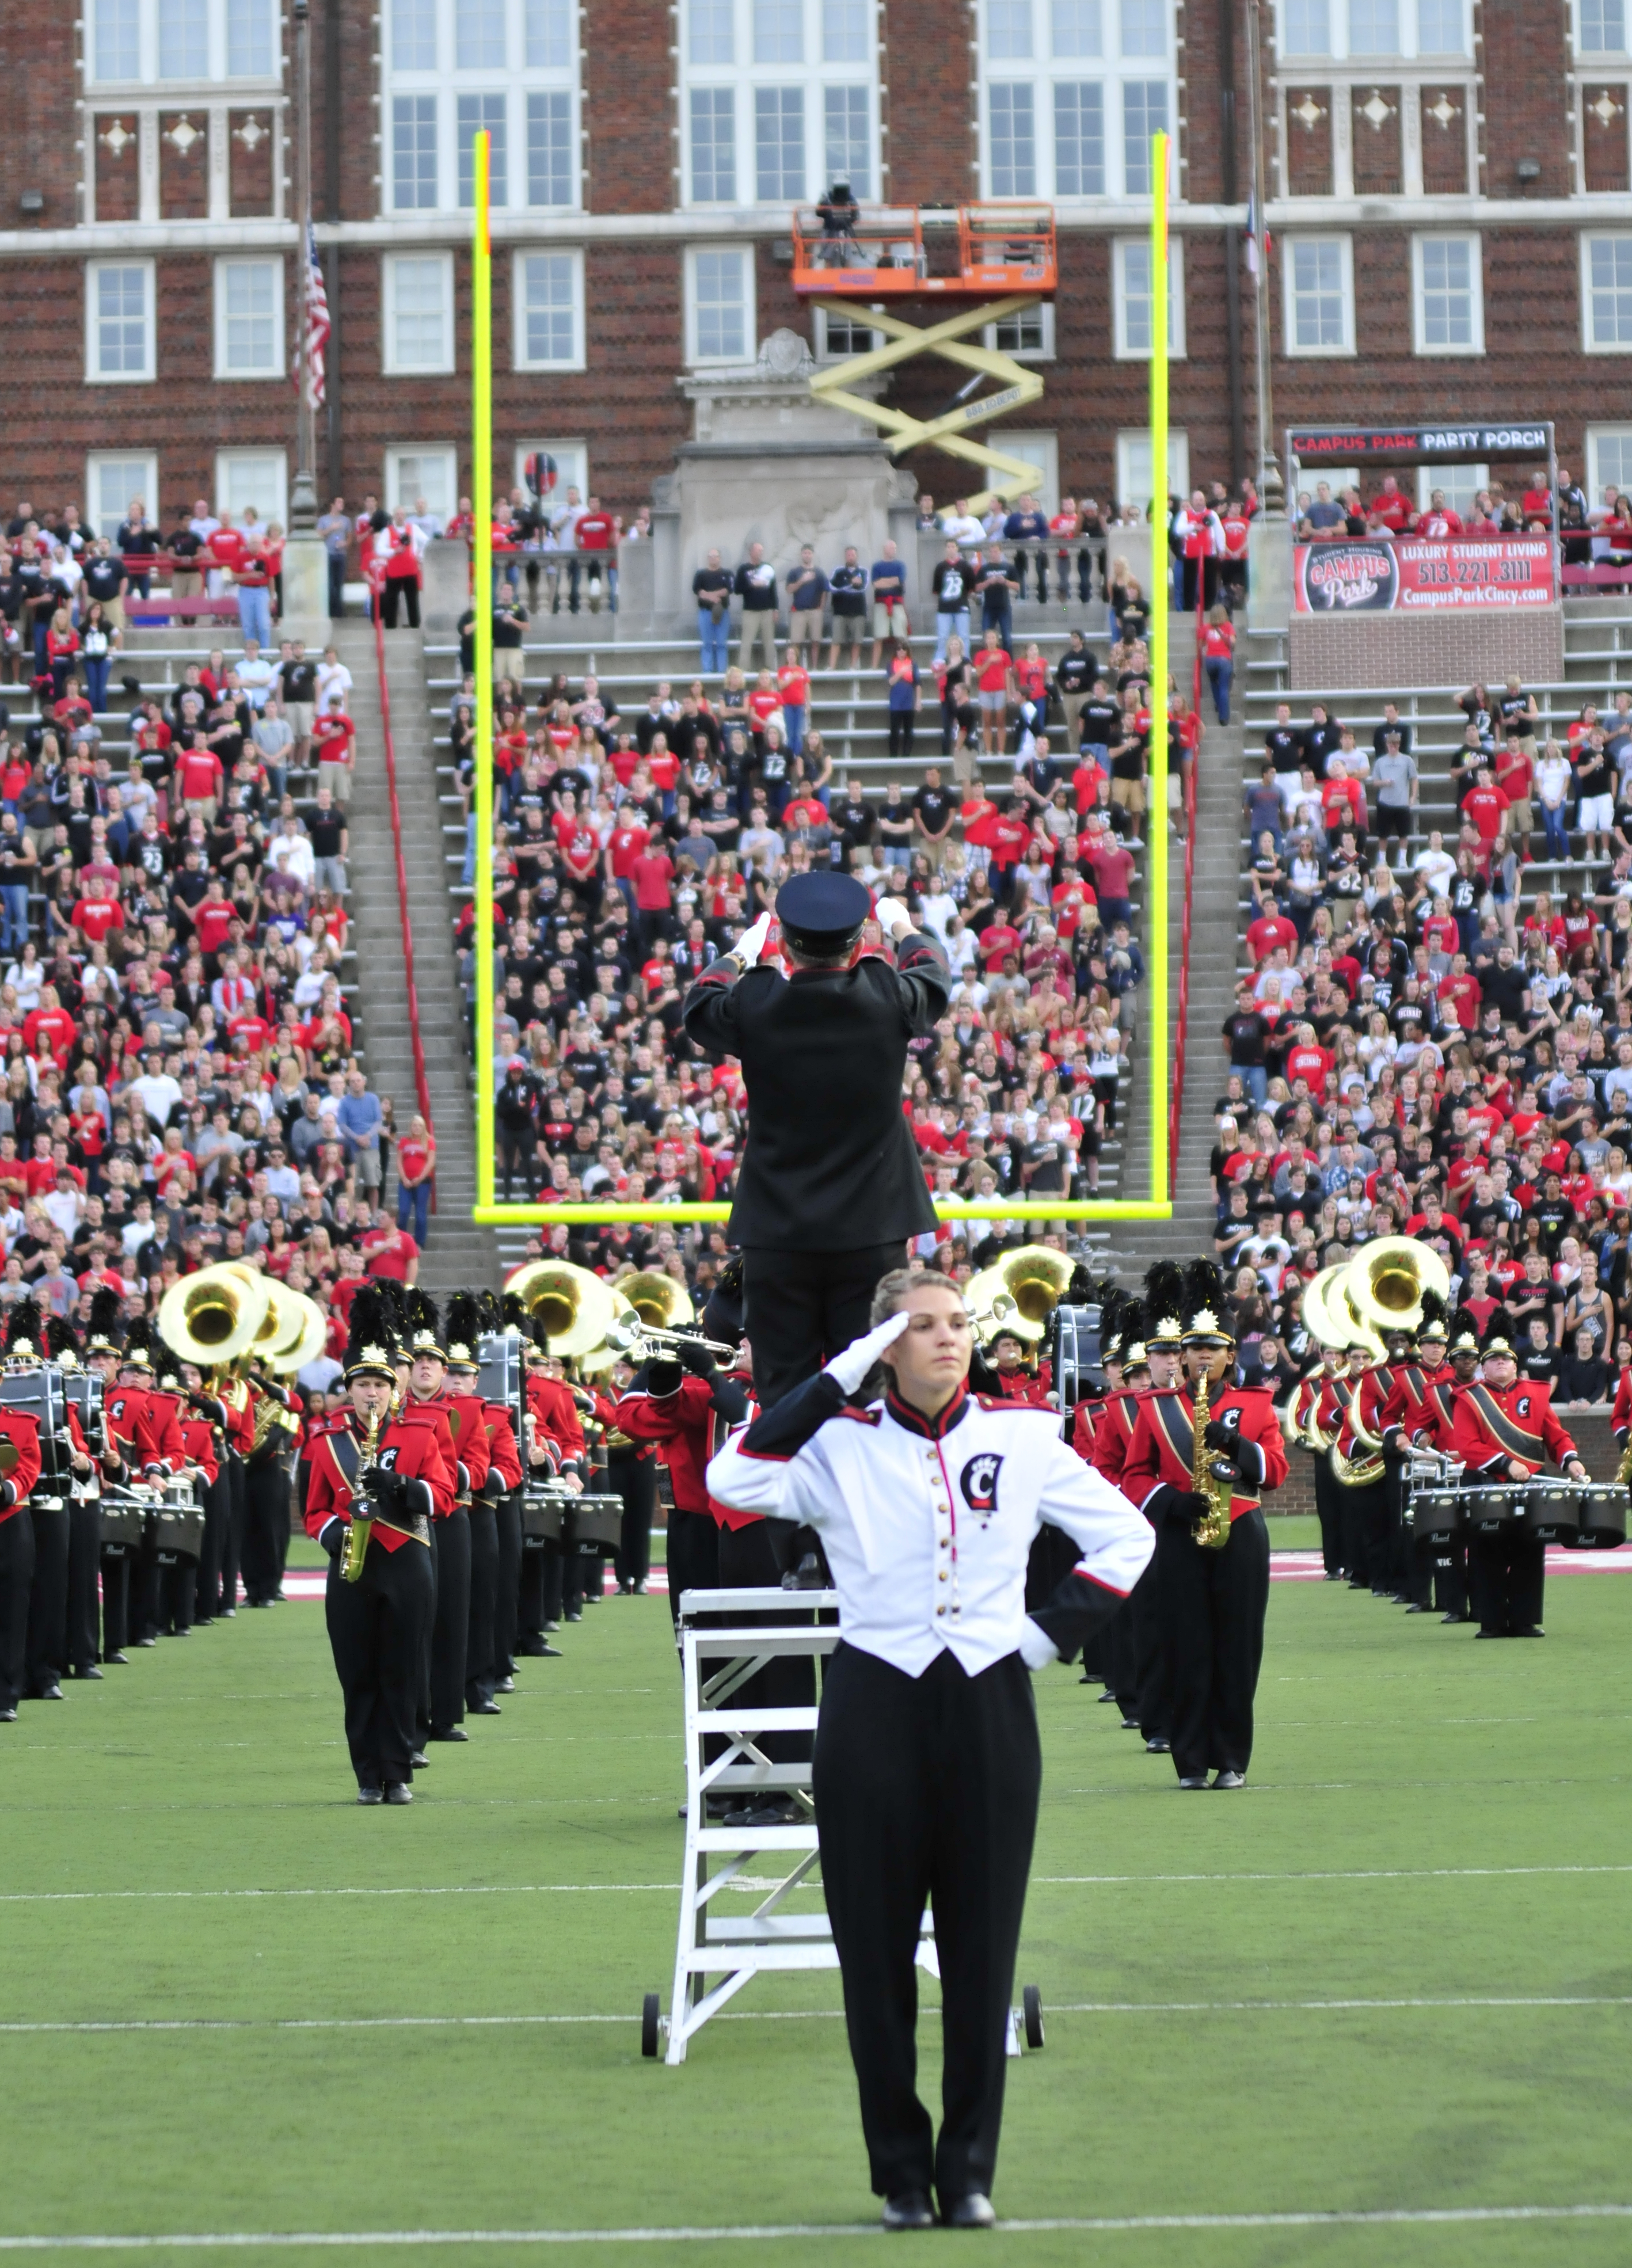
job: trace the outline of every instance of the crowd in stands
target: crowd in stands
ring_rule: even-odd
[[[332,1309],[334,1344],[308,1383],[324,1383],[342,1341],[351,1288],[370,1272],[413,1280],[423,1240],[435,1145],[422,1121],[396,1124],[391,1100],[370,1090],[346,1002],[348,814],[355,748],[349,672],[335,656],[246,637],[238,652],[218,646],[173,682],[127,674],[110,710],[105,653],[92,645],[99,620],[118,631],[145,517],[136,504],[113,549],[82,533],[73,507],[38,520],[26,501],[7,527],[0,563],[0,615],[18,628],[24,661],[11,705],[0,705],[0,1307],[24,1299],[82,1321],[99,1286],[116,1287],[132,1314],[151,1310],[180,1272],[233,1257],[261,1265]],[[77,569],[34,643],[26,587],[47,546],[70,552]],[[98,566],[112,557],[125,589],[96,595]],[[398,1219],[384,1204],[395,1166]]]
[[[1248,1327],[1301,1351],[1300,1291],[1315,1270],[1373,1237],[1409,1233],[1438,1249],[1482,1327],[1503,1308],[1527,1374],[1554,1380],[1561,1399],[1597,1403],[1626,1361],[1632,1236],[1632,695],[1583,704],[1559,739],[1548,736],[1542,706],[1515,676],[1496,693],[1476,683],[1459,697],[1463,739],[1449,761],[1449,823],[1423,830],[1413,725],[1388,701],[1371,730],[1357,735],[1318,702],[1298,720],[1283,702],[1266,733],[1261,774],[1245,792],[1250,907],[1238,1003],[1224,1030],[1227,1071],[1211,1163],[1218,1253]]]

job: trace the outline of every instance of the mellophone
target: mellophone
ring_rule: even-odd
[[[1555,1543],[1574,1549],[1613,1549],[1626,1543],[1628,1489],[1623,1482],[1574,1482],[1559,1476],[1539,1476],[1526,1482],[1499,1481],[1485,1484],[1471,1479],[1463,1466],[1437,1454],[1417,1452],[1406,1469],[1407,1517],[1415,1537],[1423,1546],[1442,1550],[1476,1535],[1492,1535],[1516,1530],[1542,1543]]]
[[[598,1556],[617,1550],[621,1542],[622,1499],[614,1493],[574,1492],[555,1483],[530,1484],[525,1490],[523,1500],[523,1549],[540,1550],[548,1543],[557,1543],[567,1551]]]

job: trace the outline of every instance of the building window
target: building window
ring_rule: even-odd
[[[1055,59],[1099,57],[1103,52],[1103,35],[1099,0],[1051,0],[1051,53]]]
[[[94,77],[99,81],[137,80],[141,76],[141,32],[139,0],[99,0],[95,11],[92,50]]]
[[[1151,436],[1148,429],[1122,430],[1117,433],[1115,460],[1116,502],[1148,508],[1153,500]],[[1170,493],[1188,494],[1191,485],[1187,431],[1170,428],[1168,437],[1167,490]]]
[[[158,74],[160,80],[203,79],[210,76],[208,0],[158,0]]]
[[[484,129],[491,136],[489,156],[489,195],[492,206],[507,205],[508,167],[506,139],[506,98],[501,93],[458,95],[456,99],[456,125],[459,207],[470,208],[474,199],[474,136]]]
[[[729,88],[695,89],[690,90],[691,162],[691,198],[693,202],[734,202],[736,195],[736,171],[734,130],[734,92]]]
[[[987,13],[987,52],[990,61],[1030,60],[1033,55],[1032,0],[989,0]]]
[[[1121,50],[1125,57],[1162,57],[1166,52],[1165,0],[1121,0]]]
[[[1430,506],[1435,491],[1441,495],[1446,506],[1465,519],[1471,512],[1476,495],[1489,485],[1490,474],[1488,463],[1427,465],[1417,468],[1415,475],[1417,510],[1425,511]],[[1330,472],[1321,467],[1321,476],[1328,478],[1335,493],[1340,492],[1339,484],[1356,485],[1358,472]]]
[[[228,78],[271,76],[276,68],[271,0],[228,0],[226,24],[226,70]]]
[[[687,254],[687,306],[688,360],[694,364],[747,362],[754,353],[754,312],[752,254],[743,249],[698,250]]]
[[[518,369],[583,369],[583,259],[578,252],[518,252],[514,263],[515,365]]]
[[[1163,81],[1128,81],[1123,84],[1124,192],[1128,195],[1151,194],[1151,136],[1167,129],[1167,87]]]
[[[802,88],[775,89],[761,87],[754,90],[756,199],[761,202],[794,202],[803,195],[805,180],[804,92]]]
[[[453,371],[452,261],[450,254],[387,255],[385,260],[385,368],[387,375],[424,372],[448,373]]]
[[[1484,351],[1481,245],[1478,237],[1418,237],[1413,239],[1415,351],[1420,355],[1470,355]]]
[[[153,453],[92,453],[87,460],[86,491],[90,524],[95,534],[113,540],[133,503],[140,499],[148,519],[158,522],[159,519],[158,458]]]
[[[436,0],[393,0],[391,14],[391,64],[395,70],[434,72],[437,68]]]
[[[86,269],[87,345],[86,377],[89,382],[143,382],[154,379],[154,269],[151,261],[92,261]]]
[[[1374,58],[1400,59],[1467,54],[1467,0],[1283,0],[1278,11],[1278,42],[1281,57],[1364,61]],[[1606,6],[1618,6],[1621,0],[1603,0]],[[1580,0],[1584,9],[1593,0]]]
[[[1355,334],[1350,239],[1342,238],[1295,238],[1283,243],[1283,271],[1284,276],[1286,352],[1299,356],[1352,355]]]
[[[1423,56],[1443,54],[1466,54],[1467,34],[1464,16],[1464,0],[1417,0],[1417,55]]]
[[[287,525],[287,460],[284,452],[262,450],[224,450],[217,452],[215,493],[217,510],[239,519],[246,510],[253,509],[263,526],[272,522]]]
[[[581,194],[577,0],[387,0],[385,76],[392,140],[388,185],[392,210],[468,210],[474,196],[474,136],[482,130],[491,136],[491,198],[496,208],[518,203],[556,210],[577,208]],[[511,175],[509,154],[513,143],[519,157],[517,175]]]
[[[1152,269],[1148,238],[1119,239],[1114,246],[1114,353],[1118,359],[1149,359],[1152,350],[1154,315],[1151,286]],[[1183,254],[1183,238],[1176,233],[1170,237],[1168,249],[1167,315],[1170,358],[1182,358],[1186,351]]]
[[[869,114],[869,92],[864,86],[832,86],[824,89],[824,173],[827,181],[848,180],[857,199],[871,195],[870,161],[871,140]]]
[[[1055,355],[1055,309],[1052,303],[1044,303],[987,326],[982,335],[985,345],[1026,361],[1052,360]],[[1008,428],[1003,428],[1004,440],[1001,446],[1007,446]]]
[[[1103,87],[1097,83],[1058,82],[1054,87],[1055,190],[1059,196],[1103,195],[1106,186]]]
[[[217,379],[282,377],[284,365],[283,291],[283,264],[281,259],[222,259],[215,265],[215,373]]]
[[[591,492],[588,473],[587,445],[581,439],[523,440],[516,445],[513,459],[513,485],[526,490],[543,507],[547,519],[565,506],[569,489],[577,488],[581,499],[587,500]]]
[[[991,194],[996,197],[1029,196],[1038,194],[1033,87],[1028,84],[995,84],[989,88],[989,101]]]
[[[1582,239],[1584,328],[1584,340],[1587,351],[1618,352],[1632,351],[1632,236],[1599,235]]]
[[[836,360],[871,351],[884,343],[882,337],[856,317],[835,314],[826,309],[816,309],[816,354],[820,359]]]
[[[1399,0],[1349,0],[1349,50],[1350,56],[1396,56],[1401,54]]]
[[[393,97],[392,116],[393,207],[399,210],[435,209],[438,202],[437,169],[437,99],[432,94]]]
[[[834,179],[847,179],[858,197],[875,196],[879,180],[874,0],[684,0],[680,47],[684,200],[691,205],[731,203],[740,199],[783,206],[814,201]]]
[[[1329,0],[1286,0],[1279,12],[1282,53],[1289,56],[1326,57],[1333,54]]]
[[[384,494],[385,509],[414,511],[422,501],[427,512],[447,522],[457,507],[457,452],[451,446],[407,445],[386,448]]]
[[[524,64],[528,68],[565,71],[571,70],[575,7],[572,0],[526,0],[523,27]]]
[[[1589,426],[1586,431],[1586,487],[1590,501],[1601,500],[1608,485],[1632,492],[1632,426]]]
[[[1625,0],[1578,0],[1579,29],[1578,44],[1582,52],[1622,54],[1626,47]]]

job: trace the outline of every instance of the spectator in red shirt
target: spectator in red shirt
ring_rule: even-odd
[[[1454,1020],[1466,1032],[1477,1030],[1482,1002],[1482,989],[1470,969],[1467,954],[1459,952],[1453,956],[1450,974],[1437,986],[1437,996],[1448,1018]]]
[[[673,929],[673,884],[675,870],[673,862],[665,853],[661,828],[652,828],[647,850],[633,862],[630,872],[641,949],[650,954],[658,937],[669,937]]]
[[[1486,850],[1504,833],[1508,805],[1500,790],[1494,785],[1489,766],[1481,765],[1475,773],[1475,783],[1462,802],[1462,817],[1465,824],[1471,824],[1476,831],[1481,846]]]
[[[356,725],[345,711],[343,693],[331,694],[326,712],[315,720],[312,737],[318,764],[318,787],[328,786],[337,804],[349,804],[355,762]]]
[[[1134,855],[1112,835],[1107,822],[1096,822],[1084,856],[1094,879],[1101,922],[1108,928],[1119,922],[1133,923],[1133,910],[1130,890],[1136,863]]]
[[[1367,828],[1367,808],[1364,789],[1359,780],[1349,777],[1341,759],[1334,756],[1328,760],[1327,775],[1320,790],[1323,818],[1330,850],[1335,850],[1343,830],[1351,829],[1358,840],[1364,840]]]

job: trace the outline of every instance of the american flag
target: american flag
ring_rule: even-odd
[[[322,408],[326,398],[325,349],[331,331],[325,285],[317,250],[314,229],[308,224],[304,363],[308,405],[314,413]]]

